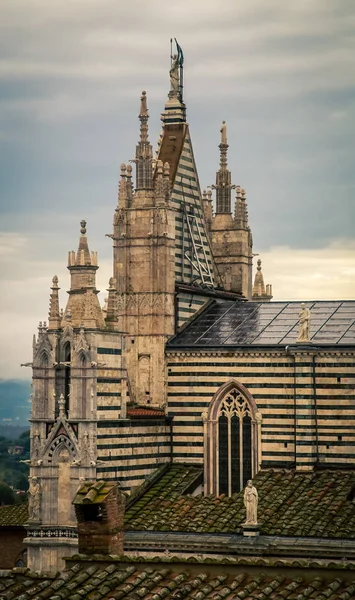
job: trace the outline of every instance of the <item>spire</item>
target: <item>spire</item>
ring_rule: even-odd
[[[126,174],[126,170],[127,168],[125,163],[122,163],[120,167],[120,179],[118,193],[118,207],[119,209],[126,208],[127,204],[127,195]]]
[[[210,232],[211,229],[213,216],[212,199],[212,191],[209,189],[208,191],[204,190],[203,191],[202,199],[204,214],[206,222],[207,227]]]
[[[223,120],[220,132],[221,132],[221,141],[219,145],[220,153],[220,167],[216,174],[216,185],[212,186],[216,191],[216,214],[223,213],[231,214],[231,191],[235,186],[231,184],[231,173],[227,167],[227,154],[228,148],[226,122]]]
[[[135,161],[136,167],[136,190],[150,190],[153,188],[152,175],[152,165],[153,153],[152,146],[149,142],[148,137],[148,121],[149,117],[148,113],[146,92],[142,91],[139,117],[140,123],[140,139],[136,147]]]
[[[84,327],[97,328],[105,327],[101,308],[97,296],[98,292],[95,281],[98,264],[96,251],[90,253],[86,233],[86,221],[82,220],[80,224],[80,235],[77,253],[70,251],[68,255],[68,266],[71,276],[71,285],[67,305],[62,323],[67,321],[70,314],[71,327],[80,327],[82,323]]]
[[[246,193],[245,189],[241,189],[240,186],[236,186],[236,193],[235,212],[234,219],[236,228],[241,229],[248,229],[248,214],[246,198]]]
[[[255,275],[255,278],[252,293],[252,300],[257,301],[270,301],[272,298],[272,285],[267,285],[265,289],[263,274],[261,268],[261,261],[262,260],[258,259],[257,264],[257,271]]]
[[[59,308],[59,294],[58,277],[55,275],[52,280],[52,284],[50,297],[50,301],[48,323],[48,330],[56,329],[60,328],[61,324],[61,320]]]
[[[114,329],[117,322],[117,313],[116,304],[117,298],[116,281],[112,276],[109,281],[109,288],[107,289],[108,293],[107,302],[106,319],[105,317],[106,324],[109,329]]]

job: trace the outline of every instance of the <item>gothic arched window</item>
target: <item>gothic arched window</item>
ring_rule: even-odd
[[[69,412],[70,396],[71,374],[71,369],[70,365],[71,359],[71,347],[69,341],[64,348],[64,363],[70,363],[65,365],[64,382],[64,388],[65,410],[67,416]]]
[[[205,423],[205,492],[209,493],[230,495],[239,492],[254,475],[258,469],[260,461],[259,457],[260,447],[260,425],[261,417],[254,400],[246,388],[237,382],[233,381],[224,385],[215,395],[211,403]]]
[[[80,369],[81,391],[81,417],[86,418],[87,393],[87,361],[85,355],[81,354],[80,357]]]

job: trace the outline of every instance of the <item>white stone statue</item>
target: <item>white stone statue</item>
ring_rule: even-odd
[[[258,497],[258,493],[256,489],[253,485],[251,480],[248,480],[247,485],[244,491],[244,503],[246,510],[246,524],[250,524],[255,525],[257,524],[257,515]]]
[[[179,58],[177,54],[174,54],[172,58],[172,62],[169,74],[170,74],[171,91],[174,92],[179,92]]]
[[[35,430],[33,435],[31,453],[31,458],[33,462],[34,462],[39,459],[41,443],[40,442],[40,435],[38,430]]]
[[[40,513],[41,495],[41,491],[40,484],[37,477],[30,477],[29,496],[29,519],[35,521],[40,521]]]
[[[306,307],[305,303],[301,303],[301,309],[299,315],[299,322],[298,320],[299,328],[299,333],[298,337],[297,342],[298,343],[310,342],[310,310]]]
[[[227,139],[226,122],[224,121],[223,120],[222,124],[220,132],[221,132],[221,143],[223,144],[227,144]]]

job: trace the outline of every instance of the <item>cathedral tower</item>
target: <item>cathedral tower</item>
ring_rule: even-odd
[[[216,211],[212,220],[211,235],[213,255],[225,290],[243,294],[246,298],[250,299],[252,295],[252,236],[248,221],[248,215],[245,196],[245,190],[241,190],[239,186],[231,185],[231,173],[227,166],[227,153],[228,149],[226,123],[223,121],[221,129],[221,141],[219,145],[220,153],[220,167],[216,174],[216,184],[210,187],[216,190]],[[232,189],[236,189],[236,199],[234,217],[232,215],[232,208],[231,203]]]
[[[98,266],[96,253],[90,253],[86,233],[86,222],[82,220],[78,250],[69,252],[68,266],[71,281],[68,301],[64,311],[60,312],[58,278],[53,276],[48,324],[40,322],[37,335],[33,341],[33,383],[31,423],[31,445],[29,507],[26,544],[28,551],[28,567],[36,569],[57,571],[62,565],[62,557],[72,555],[77,549],[76,519],[71,502],[81,480],[95,478],[97,465],[97,400],[107,375],[108,362],[98,362],[98,355],[120,347],[120,336],[106,331],[104,315],[98,301],[95,279]],[[121,363],[117,360],[114,368],[119,369]]]
[[[140,138],[136,148],[135,162],[136,168],[136,184],[134,189],[132,183],[132,166],[121,165],[118,205],[115,212],[113,238],[114,276],[117,293],[117,307],[118,325],[124,336],[123,360],[128,371],[130,400],[138,404],[163,405],[165,396],[164,348],[168,337],[174,333],[174,300],[175,288],[174,265],[175,243],[175,217],[170,198],[170,167],[168,162],[156,161],[153,172],[152,147],[148,140],[148,114],[146,93],[142,92],[139,117],[140,123]]]

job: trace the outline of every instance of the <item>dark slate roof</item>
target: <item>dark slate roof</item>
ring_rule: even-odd
[[[355,539],[355,503],[353,499],[355,492],[355,471],[317,471],[307,472],[266,470],[260,472],[253,480],[259,494],[258,520],[261,525],[261,534],[268,535]],[[174,465],[137,502],[128,508],[125,518],[125,529],[139,531],[172,531],[202,533],[241,533],[241,525],[245,520],[245,510],[243,502],[243,492],[229,497],[222,495],[220,497],[182,494],[180,488],[184,475],[184,467],[188,478],[190,466]]]
[[[0,527],[15,526],[23,526],[28,520],[28,503],[23,503],[19,504],[5,506],[0,506]]]
[[[296,343],[298,333],[298,322],[301,302],[267,302],[263,303],[249,302],[234,302],[230,300],[214,300],[207,307],[196,319],[192,319],[190,323],[168,342],[167,348],[211,346],[274,345],[287,345]],[[355,344],[355,301],[310,301],[304,303],[311,310],[310,329],[310,336],[313,344]]]
[[[217,570],[204,564],[198,565],[198,570],[192,568],[187,564],[171,564],[162,562],[154,564],[128,565],[113,559],[107,564],[92,560],[81,561],[77,559],[69,562],[70,566],[68,570],[53,577],[43,575],[19,568],[12,571],[0,571],[0,597],[8,600],[16,599],[79,600],[88,599],[95,600],[130,599],[142,600],[185,599],[203,600],[208,598],[217,600],[278,598],[288,600],[304,600],[311,598],[338,600],[350,600],[354,598],[355,590],[355,573],[342,571],[324,573],[324,571],[308,573],[304,570],[290,576],[285,569],[270,571],[243,572],[221,564]]]

